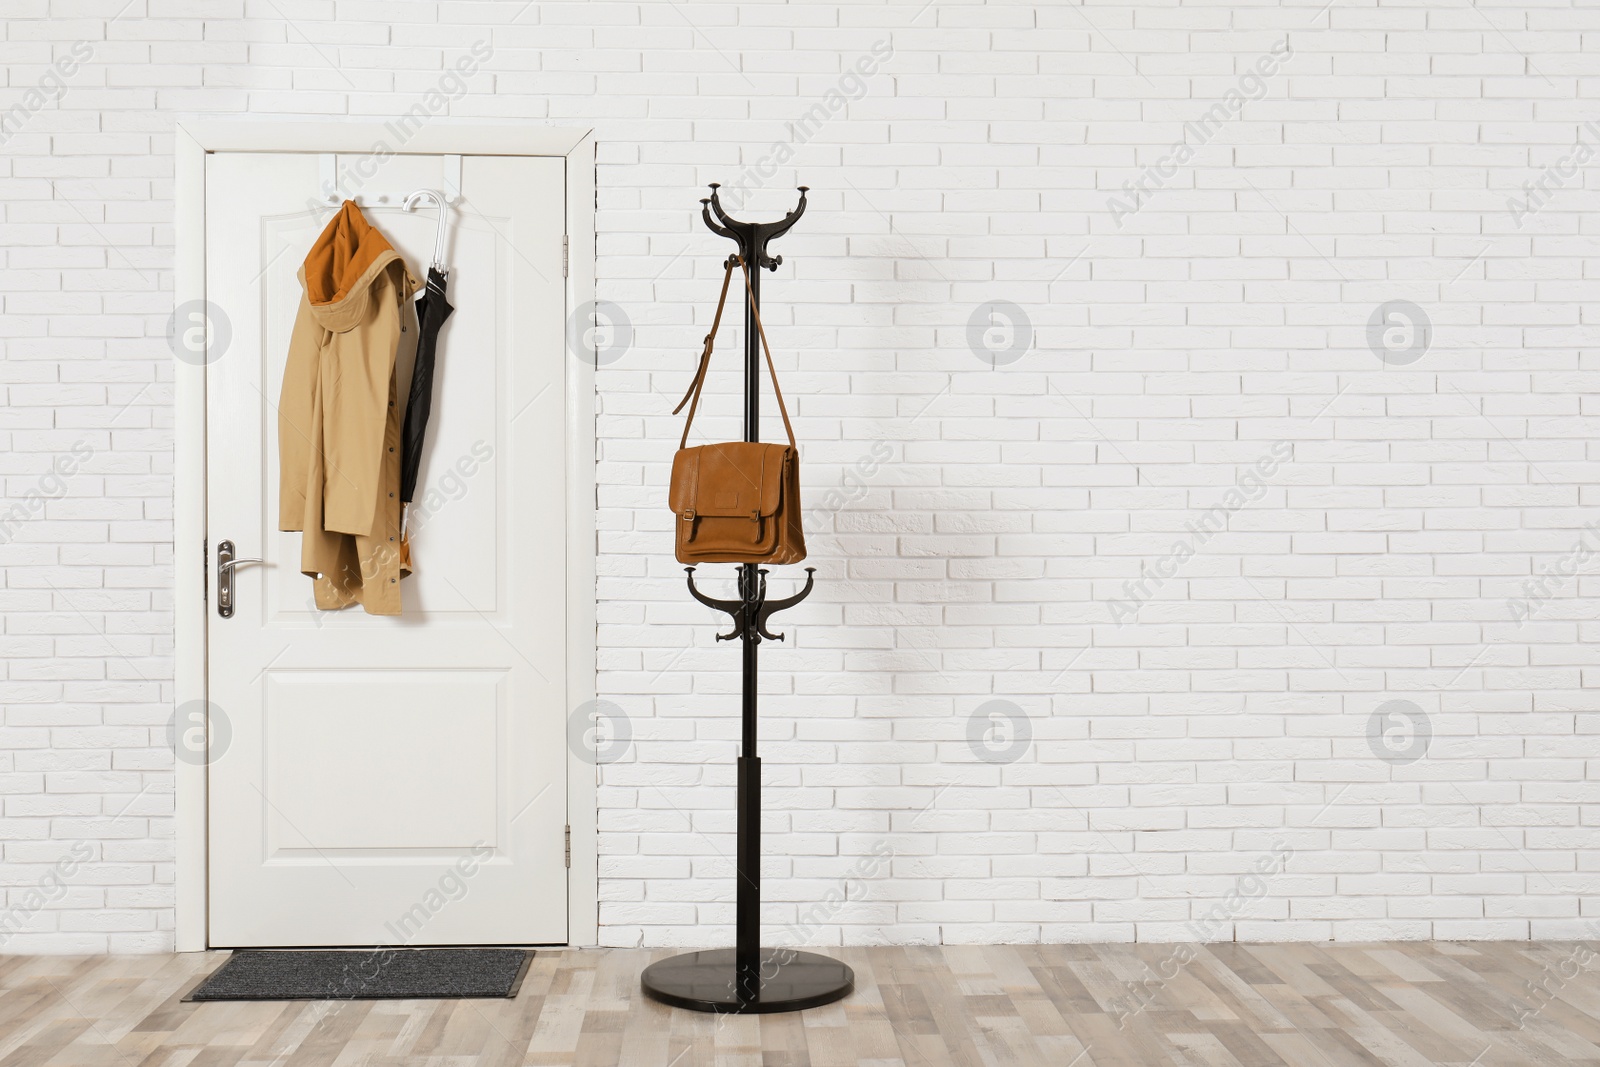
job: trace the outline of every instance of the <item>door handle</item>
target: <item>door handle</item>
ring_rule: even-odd
[[[233,581],[234,568],[238,565],[249,563],[264,563],[265,560],[257,558],[238,558],[234,556],[235,546],[231,540],[222,540],[217,547],[217,606],[219,617],[231,618],[234,612]]]

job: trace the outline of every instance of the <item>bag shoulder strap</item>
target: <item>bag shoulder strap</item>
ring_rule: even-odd
[[[741,270],[771,379],[790,446],[797,449],[796,440],[779,385],[773,360],[758,308],[755,303],[747,266],[740,256],[730,256],[711,330],[706,336],[703,350],[696,373],[684,397],[673,411],[674,415],[688,402],[689,407],[680,444],[680,450],[686,447],[690,428],[706,378],[715,338],[719,328],[731,279],[732,269],[737,265]]]
[[[791,448],[798,448],[779,385],[774,362],[755,300],[747,266],[741,260],[740,265],[747,291],[747,295],[762,345],[777,401]]]
[[[686,446],[688,431],[696,410],[713,349],[715,337],[719,329],[731,280],[731,275],[737,257],[731,257],[727,264],[715,315],[711,329],[704,338],[703,349],[696,372],[683,399],[672,411],[676,415],[687,403],[691,405],[685,425],[680,449]]]

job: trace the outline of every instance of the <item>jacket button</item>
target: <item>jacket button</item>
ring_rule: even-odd
[[[391,542],[395,540],[392,536],[387,539]]]
[[[390,584],[394,584],[396,580],[396,579],[392,578],[389,580]]]
[[[389,498],[394,498],[395,494],[391,492],[388,495]]]
[[[392,447],[388,447],[388,452],[392,453],[396,450]]]

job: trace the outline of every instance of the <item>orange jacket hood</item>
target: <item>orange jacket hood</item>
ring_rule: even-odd
[[[370,224],[354,201],[346,200],[313,244],[301,268],[300,275],[313,318],[324,328],[334,332],[347,332],[366,319],[372,281],[400,257],[387,239]]]

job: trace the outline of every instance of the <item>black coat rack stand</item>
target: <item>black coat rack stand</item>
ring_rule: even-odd
[[[760,839],[761,787],[758,748],[758,649],[762,639],[783,640],[767,628],[771,615],[801,602],[813,589],[815,568],[807,568],[807,582],[797,595],[768,601],[765,568],[743,563],[738,571],[738,601],[709,598],[694,586],[694,567],[687,567],[689,592],[700,602],[730,615],[734,629],[716,639],[742,641],[742,742],[737,764],[736,948],[686,953],[652,964],[642,973],[642,990],[656,1001],[693,1010],[726,1013],[769,1013],[801,1010],[834,1002],[853,991],[853,971],[845,964],[818,954],[786,948],[761,949]],[[760,267],[775,271],[783,258],[767,255],[767,243],[787,232],[805,212],[807,187],[799,187],[799,205],[775,223],[746,223],[729,218],[720,204],[715,183],[710,198],[702,200],[702,218],[712,231],[737,242],[739,256],[750,266],[750,299],[745,302],[744,441],[759,441],[760,344],[756,319],[760,296]]]

